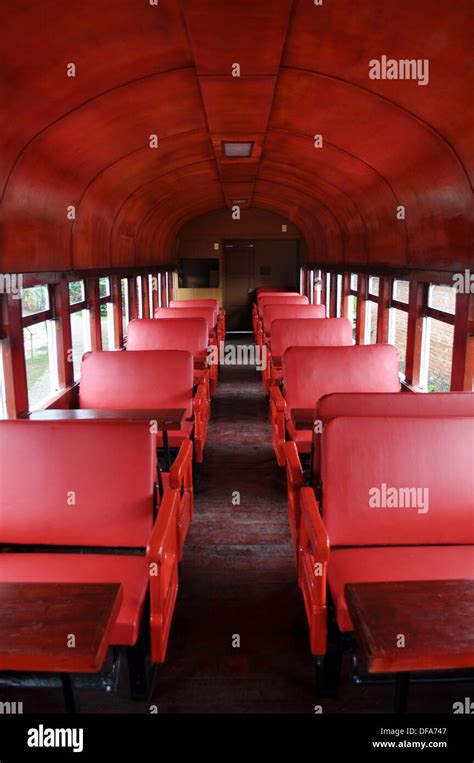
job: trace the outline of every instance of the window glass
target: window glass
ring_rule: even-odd
[[[110,296],[110,279],[107,277],[103,277],[99,279],[99,294],[100,298],[104,298],[105,297]]]
[[[377,343],[377,326],[378,308],[378,304],[367,299],[366,306],[366,329],[367,341],[369,344],[373,344]]]
[[[143,305],[142,282],[142,277],[137,275],[136,280],[137,296],[138,318],[144,318]]]
[[[454,327],[441,321],[430,318],[426,318],[424,322],[424,333],[423,342],[424,350],[420,386],[431,392],[441,392],[450,391]]]
[[[58,391],[56,350],[54,324],[52,321],[43,321],[23,329],[24,349],[26,368],[29,408],[33,408],[45,401]]]
[[[358,274],[351,273],[350,280],[350,289],[354,291],[357,291],[358,285]]]
[[[402,310],[393,307],[390,311],[389,343],[393,344],[398,350],[400,365],[400,370],[404,376],[406,367],[407,327],[408,329],[408,313]]]
[[[26,288],[21,290],[22,310],[22,316],[24,317],[38,313],[50,309],[48,287],[44,285],[39,285],[34,287]]]
[[[79,379],[80,375],[82,358],[83,354],[91,349],[90,340],[90,318],[88,309],[84,309],[71,314],[71,324],[72,340],[73,360],[74,376],[75,380]]]
[[[127,334],[127,329],[129,321],[129,298],[128,281],[125,277],[125,279],[121,279],[121,286],[122,308],[123,334],[125,339]]]
[[[409,300],[409,281],[403,280],[395,279],[393,283],[393,290],[392,295],[394,300],[408,304]]]
[[[371,276],[370,276],[368,280],[368,292],[374,296],[379,296],[379,293],[380,281],[379,277]]]
[[[430,285],[428,302],[428,306],[445,312],[449,314],[455,314],[456,300],[456,292],[454,286],[442,285]]]
[[[76,281],[68,283],[69,291],[69,304],[74,305],[83,302],[85,299],[85,289],[83,281]]]

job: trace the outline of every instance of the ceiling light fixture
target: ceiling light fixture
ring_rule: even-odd
[[[232,158],[243,158],[250,157],[252,153],[253,147],[253,142],[229,142],[225,141],[222,143],[223,149],[223,153],[225,157]]]

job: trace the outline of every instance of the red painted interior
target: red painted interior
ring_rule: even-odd
[[[474,162],[467,115],[472,106],[469,78],[463,68],[471,50],[470,0],[445,5],[423,0],[393,4],[378,0],[360,4],[347,0],[316,6],[307,0],[241,0],[237,5],[216,0],[161,0],[156,7],[144,2],[82,0],[81,8],[54,0],[34,4],[5,0],[0,8],[3,48],[0,88],[0,179],[2,240],[0,266],[3,271],[59,270],[172,263],[176,255],[175,240],[182,225],[211,210],[230,207],[234,198],[243,198],[241,223],[249,206],[279,214],[301,229],[309,262],[446,269],[453,270],[472,264],[472,177]],[[430,60],[430,84],[420,87],[416,81],[368,79],[369,60],[382,56]],[[254,142],[251,158],[230,160],[222,155],[223,140]],[[406,220],[395,218],[398,204],[406,207]],[[67,63],[76,64],[76,77],[66,77]],[[151,134],[159,135],[158,149],[148,147]],[[314,148],[314,134],[323,135],[323,148]],[[76,220],[66,219],[69,205],[76,206]],[[234,63],[240,64],[240,77],[231,76]]]

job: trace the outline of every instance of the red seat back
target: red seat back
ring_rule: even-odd
[[[283,355],[284,392],[288,408],[313,408],[322,396],[334,392],[362,391],[373,392],[379,391],[388,392],[396,392],[400,390],[398,354],[395,347],[381,344],[344,347],[290,347]]]
[[[153,484],[156,477],[156,435],[151,435],[148,423],[130,423],[114,421],[39,421],[16,420],[0,422],[0,543],[125,547],[142,547],[146,545],[153,520]]]
[[[342,416],[380,416],[422,418],[431,417],[474,417],[474,393],[466,392],[431,393],[425,394],[370,392],[360,393],[336,393],[323,396],[317,403],[315,413],[315,420],[322,422],[322,429],[332,419]],[[312,466],[313,484],[317,484],[320,474],[320,452],[321,434],[319,430],[313,433],[313,451]]]
[[[473,466],[474,418],[341,417],[329,421],[322,435],[322,511],[331,546],[382,546],[440,544],[474,544],[474,473]]]
[[[155,311],[154,318],[157,319],[168,319],[191,318],[204,318],[207,322],[209,334],[212,334],[216,325],[216,315],[215,311],[212,307],[206,306],[208,307],[179,307],[159,308]]]
[[[417,394],[407,393],[363,393],[339,393],[326,395],[319,400],[316,407],[315,418],[325,423],[334,418],[341,416],[401,416],[414,418],[419,417],[467,417],[474,416],[474,392],[454,392]]]
[[[275,294],[263,294],[258,297],[257,305],[260,316],[263,314],[263,310],[266,304],[309,304],[309,300],[307,296],[296,293],[279,293]]]
[[[136,319],[131,321],[128,326],[127,339],[127,350],[185,350],[190,352],[194,355],[206,355],[208,344],[208,329],[206,320],[202,318],[182,318],[175,321],[151,319]]]
[[[217,300],[213,299],[188,299],[186,300],[171,300],[169,304],[170,308],[189,308],[212,307],[214,312],[215,322],[216,322],[219,309],[219,304]]]
[[[178,350],[157,351],[111,352],[91,352],[84,355],[82,360],[79,399],[80,408],[103,409],[134,409],[185,408],[188,416],[192,415],[193,383],[193,357],[190,352]]]
[[[265,334],[270,335],[270,329],[273,322],[278,319],[320,319],[325,318],[326,313],[324,305],[314,305],[298,303],[294,304],[281,303],[279,304],[266,304],[263,308],[263,329]]]
[[[293,319],[283,319],[279,318],[271,321],[270,330],[272,355],[281,357],[286,349],[292,346],[348,346],[353,344],[352,331],[352,326],[349,320],[345,318],[331,318],[322,320],[313,318]]]

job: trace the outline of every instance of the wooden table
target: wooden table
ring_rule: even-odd
[[[76,672],[97,672],[101,670],[110,642],[111,635],[122,600],[122,589],[120,584],[33,583],[0,583],[0,670],[39,671],[60,672],[67,712],[75,712],[74,690],[70,674]],[[67,646],[71,635],[75,636],[75,647]]]
[[[406,706],[410,671],[448,670],[474,667],[474,580],[446,580],[375,583],[360,583],[346,584],[345,597],[363,659],[370,673],[393,672],[397,674],[397,686],[395,702],[395,712],[404,713]],[[405,646],[397,646],[400,634],[404,636]]]
[[[141,421],[155,424],[157,430],[162,432],[163,436],[164,464],[165,471],[169,472],[171,464],[168,435],[168,431],[178,431],[183,428],[186,412],[184,408],[175,409],[49,409],[37,411],[30,414],[29,419],[36,421],[93,420],[117,420],[134,422]]]
[[[313,430],[314,424],[314,408],[291,408],[291,418],[296,430]]]

